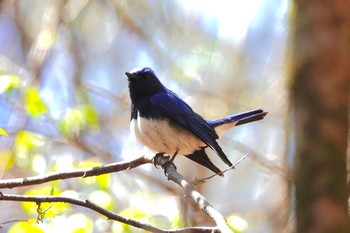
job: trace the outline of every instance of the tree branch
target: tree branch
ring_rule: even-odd
[[[86,200],[77,199],[65,197],[51,196],[32,196],[14,195],[2,194],[0,191],[0,200],[15,201],[23,201],[40,203],[45,202],[65,202],[85,207],[93,210],[111,219],[128,224],[135,227],[154,232],[212,232],[233,233],[228,226],[225,218],[215,209],[208,202],[200,193],[195,190],[193,185],[184,178],[181,174],[177,172],[176,167],[172,162],[169,165],[164,167],[165,174],[167,175],[168,179],[174,182],[184,189],[185,197],[192,201],[208,216],[216,223],[217,227],[210,227],[186,228],[174,230],[164,230],[130,219],[125,218],[98,206]],[[131,169],[146,163],[154,163],[160,166],[164,165],[169,159],[169,157],[161,156],[155,157],[155,162],[143,156],[128,162],[118,162],[98,167],[77,169],[73,171],[63,172],[59,172],[23,178],[0,180],[0,188],[11,188],[45,183],[50,181],[59,180],[77,177],[88,177],[111,173]]]
[[[73,171],[63,172],[58,172],[29,177],[23,178],[8,179],[0,180],[0,188],[4,189],[7,188],[12,188],[31,185],[40,184],[56,180],[60,180],[78,177],[84,177],[82,178],[117,172],[124,170],[128,170],[139,166],[147,163],[151,163],[151,160],[146,158],[144,155],[138,158],[131,161],[126,161],[118,162],[96,167],[90,168],[85,168],[77,169]]]
[[[184,233],[199,232],[203,233],[208,232],[216,232],[216,233],[220,232],[217,227],[193,227],[183,228],[171,230],[165,230],[158,228],[146,223],[142,223],[138,221],[121,216],[105,209],[93,203],[88,200],[85,200],[67,197],[51,196],[32,196],[20,195],[4,194],[0,192],[0,200],[5,201],[15,201],[30,202],[34,202],[38,204],[43,203],[53,203],[58,202],[69,203],[75,205],[84,207],[92,210],[99,213],[104,216],[106,216],[109,220],[113,220],[127,224],[144,230],[149,231],[156,233]]]

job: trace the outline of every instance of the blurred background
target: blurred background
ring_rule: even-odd
[[[287,116],[288,104],[287,83],[290,69],[288,57],[290,53],[290,29],[289,14],[291,6],[289,0],[184,0],[172,1],[150,0],[139,1],[133,0],[2,0],[0,4],[0,127],[8,133],[8,137],[0,136],[0,179],[23,177],[84,167],[91,167],[134,158],[151,153],[134,139],[129,130],[130,104],[125,73],[135,67],[151,67],[165,85],[187,101],[199,113],[208,120],[257,108],[270,112],[264,120],[235,128],[227,133],[219,142],[233,164],[248,153],[247,158],[233,170],[225,174],[225,178],[216,177],[196,187],[226,218],[237,232],[291,232],[293,227],[290,205],[290,142]],[[188,226],[213,226],[212,221],[184,199],[182,190],[164,177],[163,170],[150,165],[145,165],[132,170],[90,178],[72,179],[5,191],[11,193],[33,195],[60,195],[87,199],[113,212],[167,229]],[[37,205],[11,202],[0,202],[0,210],[0,223],[16,220],[27,220],[3,224],[0,232],[22,232],[29,229],[34,232],[143,232],[134,228],[112,221],[89,210],[65,204],[52,204],[42,224],[35,224]],[[178,157],[175,161],[179,171],[191,181],[211,175],[210,171],[185,158]],[[211,159],[222,169],[226,167],[214,153],[210,152]]]

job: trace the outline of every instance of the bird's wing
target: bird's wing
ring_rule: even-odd
[[[232,165],[223,151],[216,141],[219,138],[214,128],[204,119],[198,114],[194,112],[190,106],[181,99],[174,93],[169,90],[153,95],[150,100],[155,107],[163,114],[168,117],[181,126],[190,131],[194,134],[212,149],[217,153],[224,162],[230,166]]]

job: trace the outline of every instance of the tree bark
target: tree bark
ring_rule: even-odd
[[[291,96],[294,101],[296,141],[295,162],[296,206],[297,232],[330,232],[334,233],[343,232],[350,232],[349,226],[346,162],[346,157],[349,122],[350,38],[350,0],[296,0],[294,59],[294,77],[291,90]]]

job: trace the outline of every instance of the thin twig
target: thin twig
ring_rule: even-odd
[[[231,166],[228,168],[224,170],[220,173],[221,174],[225,173],[230,170],[235,169],[235,167],[239,164],[244,160],[245,160],[248,155],[247,153],[246,155],[245,155]],[[208,180],[218,175],[220,174],[218,172],[218,174],[214,174],[210,176],[195,181],[194,184],[195,185],[202,183],[204,183]]]
[[[22,219],[12,219],[14,220],[10,220],[3,222],[0,223],[0,229],[2,229],[5,224],[8,224],[16,222],[28,222],[28,220]]]

